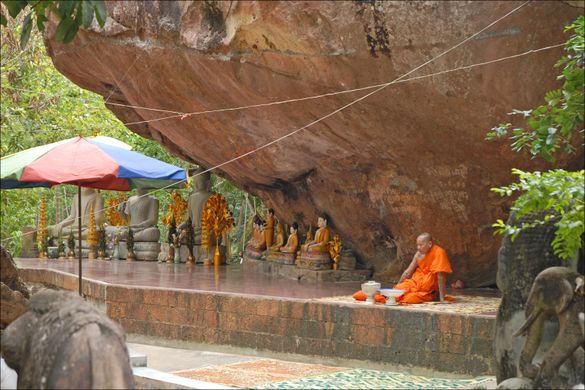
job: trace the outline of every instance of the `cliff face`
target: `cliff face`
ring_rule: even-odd
[[[485,132],[496,124],[510,120],[506,114],[513,108],[529,108],[541,103],[545,92],[556,86],[554,64],[563,51],[559,48],[476,68],[395,84],[291,136],[214,171],[249,192],[262,197],[286,222],[299,221],[302,231],[322,210],[331,216],[333,228],[364,262],[375,267],[377,279],[393,278],[403,270],[415,251],[414,239],[419,232],[428,231],[446,248],[454,266],[453,278],[463,279],[469,287],[494,283],[499,239],[492,236],[491,222],[507,216],[509,204],[488,190],[511,181],[510,168],[541,169],[546,166],[510,151],[507,142],[485,142]],[[182,113],[258,104],[333,92],[391,81],[463,40],[522,3],[518,2],[236,2],[148,2],[107,2],[109,18],[105,27],[79,32],[74,42],[66,46],[53,41],[54,23],[46,31],[46,44],[57,68],[75,83],[108,97],[110,103],[171,110]],[[124,123],[153,120],[128,126],[131,130],[161,143],[178,155],[206,167],[215,166],[263,145],[324,116],[372,91],[368,90],[291,103],[154,121],[174,114],[107,104]],[[562,27],[582,10],[561,2],[531,2],[464,45],[409,76],[414,77],[498,58],[566,41]],[[560,163],[570,166],[580,164],[582,154]]]

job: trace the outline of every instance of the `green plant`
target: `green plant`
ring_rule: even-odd
[[[578,144],[583,147],[583,129],[576,131],[584,122],[584,83],[585,17],[580,16],[564,30],[572,33],[565,45],[565,54],[554,67],[563,67],[562,73],[557,78],[564,81],[562,88],[548,92],[545,97],[547,104],[532,110],[514,110],[511,115],[522,114],[529,128],[516,127],[511,131],[512,149],[516,151],[528,151],[533,158],[540,156],[549,161],[555,162],[555,153],[561,149],[567,153],[574,153],[574,133],[579,134]],[[584,171],[569,172],[559,168],[545,172],[525,172],[514,168],[513,173],[519,176],[519,182],[491,190],[503,196],[519,195],[512,207],[518,217],[531,214],[545,216],[519,225],[510,225],[499,219],[493,226],[497,233],[511,236],[512,240],[522,231],[541,224],[553,221],[556,227],[555,237],[552,243],[554,253],[562,259],[572,259],[583,245],[584,223],[585,216],[584,207]],[[507,137],[511,125],[507,123],[494,128],[487,135],[488,139]]]
[[[90,26],[95,16],[100,26],[104,27],[107,15],[104,0],[64,0],[60,1],[50,0],[3,0],[2,3],[6,8],[10,17],[17,19],[22,12],[26,13],[22,21],[22,25],[20,37],[20,45],[21,49],[25,48],[29,40],[34,24],[39,31],[44,31],[46,21],[48,21],[47,13],[50,12],[60,19],[55,31],[55,39],[60,42],[67,43],[73,40],[80,27],[87,28]],[[0,23],[3,27],[8,25],[8,20],[2,11],[0,11]]]
[[[553,221],[557,228],[552,245],[555,254],[564,259],[570,259],[574,257],[576,252],[582,245],[581,238],[584,232],[585,210],[584,204],[585,188],[583,184],[585,179],[584,170],[570,172],[560,169],[552,170],[545,172],[524,172],[518,169],[513,169],[513,173],[519,176],[519,182],[491,190],[503,196],[510,196],[517,191],[523,194],[514,202],[512,210],[516,212],[517,219],[535,211],[544,211],[544,217],[540,219],[534,219],[529,222],[524,222],[519,226],[506,224],[501,218],[493,225],[498,233],[510,235],[513,240],[522,230]]]
[[[579,16],[576,21],[565,27],[566,32],[573,32],[565,44],[566,55],[561,58],[555,65],[556,68],[564,67],[557,79],[564,81],[562,87],[548,92],[545,96],[545,104],[534,109],[522,110],[514,109],[509,115],[520,115],[526,120],[527,128],[516,127],[511,130],[511,123],[505,123],[493,128],[487,134],[487,140],[509,136],[512,142],[511,146],[513,151],[528,151],[533,157],[540,156],[549,161],[555,161],[555,153],[561,149],[569,153],[573,152],[574,135],[578,127],[583,125],[585,106],[583,95],[584,85],[584,78],[585,20],[584,16]],[[578,142],[582,146],[584,131],[580,129]]]

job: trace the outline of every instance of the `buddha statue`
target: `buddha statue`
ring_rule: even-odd
[[[276,239],[273,244],[269,247],[268,246],[269,250],[279,251],[280,249],[284,244],[284,230],[281,222],[277,223],[276,235]]]
[[[210,180],[211,177],[209,172],[204,172],[195,176],[193,180],[194,186],[194,190],[188,199],[188,217],[190,217],[194,233],[194,245],[201,245],[201,215],[202,211],[205,206],[208,199],[212,194],[209,190]],[[177,229],[180,232],[187,226],[187,220],[178,226]],[[196,174],[201,170],[194,172]]]
[[[318,219],[318,227],[319,227],[315,233],[315,238],[303,245],[302,252],[313,252],[328,253],[327,244],[330,239],[330,231],[327,226],[328,222],[328,217],[323,213]]]
[[[282,246],[280,249],[281,252],[288,253],[296,253],[296,252],[298,248],[298,224],[295,222],[291,225],[290,230],[290,234],[287,241],[286,245]]]
[[[253,222],[253,226],[254,226],[251,240],[248,243],[248,247],[256,251],[262,251],[266,249],[266,245],[264,229],[264,221],[257,216],[255,216]]]
[[[98,190],[91,188],[81,187],[81,209],[82,239],[87,238],[87,228],[90,216],[90,208],[93,207],[96,226],[101,226],[104,221],[104,201]],[[74,238],[78,239],[78,226],[77,222],[78,212],[78,196],[75,195],[72,202],[70,215],[60,222],[47,228],[52,238],[57,238],[67,236],[72,233]]]
[[[271,247],[273,243],[274,233],[274,209],[270,208],[267,215],[266,221],[264,225],[264,229],[265,241],[267,247]]]
[[[120,205],[122,209],[121,213],[128,221],[128,226],[116,227],[120,230],[127,231],[128,227],[132,229],[134,236],[134,241],[137,242],[145,241],[150,242],[158,242],[160,235],[160,230],[156,227],[158,220],[159,203],[158,199],[151,195],[148,195],[146,189],[139,188],[136,195],[132,196],[125,202]]]
[[[294,265],[296,257],[298,245],[298,237],[297,235],[298,227],[297,223],[293,223],[290,229],[291,234],[289,236],[286,245],[281,245],[284,241],[284,231],[282,228],[282,224],[277,224],[277,242],[271,247],[266,255],[266,260],[277,263],[290,265]]]
[[[158,219],[159,205],[158,199],[151,195],[148,195],[147,190],[143,188],[138,188],[136,195],[132,196],[126,201],[120,204],[119,209],[120,214],[125,217],[128,222],[128,226],[107,226],[106,231],[107,236],[114,233],[124,240],[128,233],[128,227],[132,229],[134,244],[134,252],[138,260],[156,260],[158,256],[160,232],[157,226]],[[120,256],[125,259],[127,252],[125,249],[125,245],[121,245],[120,250]]]
[[[304,244],[299,252],[295,262],[297,268],[301,268],[319,271],[331,269],[331,259],[328,246],[331,234],[328,225],[329,219],[327,215],[323,214],[318,217],[318,228],[315,233],[314,239],[309,241]]]
[[[260,220],[260,219],[256,214],[253,219],[253,227],[251,236],[246,245],[246,247],[255,247],[257,246],[258,238],[258,227]]]

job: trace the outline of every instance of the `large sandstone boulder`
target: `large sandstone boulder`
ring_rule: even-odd
[[[354,2],[221,2],[123,1],[107,3],[109,16],[105,28],[79,32],[73,42],[65,46],[54,41],[55,22],[46,29],[46,45],[58,70],[77,84],[107,97],[108,107],[124,122],[136,133],[158,141],[179,156],[209,168],[257,148],[329,114],[370,91],[363,91],[298,102],[180,118],[181,113],[251,105],[333,92],[391,81],[443,52],[518,6],[523,2],[368,1]],[[429,230],[448,251],[456,277],[471,287],[495,282],[496,256],[500,240],[492,236],[491,222],[507,216],[509,203],[488,190],[511,181],[510,168],[546,168],[543,164],[511,152],[506,142],[485,142],[485,131],[506,120],[512,108],[529,108],[541,103],[545,92],[556,86],[554,64],[562,53],[560,48],[481,67],[393,85],[295,134],[246,157],[222,166],[216,172],[252,194],[262,197],[287,222],[298,221],[303,232],[321,210],[331,215],[333,228],[354,249],[360,260],[374,267],[377,279],[396,278],[413,256],[415,235]],[[411,77],[491,60],[566,41],[562,26],[583,11],[563,2],[530,2],[477,37],[415,73]],[[582,154],[559,163],[569,167],[581,164]],[[165,109],[173,112],[158,112],[137,107]]]
[[[12,322],[26,311],[27,300],[31,296],[28,289],[18,274],[18,270],[9,252],[2,246],[0,246],[0,329],[4,329]]]

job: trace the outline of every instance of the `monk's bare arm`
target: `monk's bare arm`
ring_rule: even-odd
[[[418,261],[422,258],[425,257],[417,251],[413,257],[413,258],[410,264],[404,272],[401,277],[399,281],[399,283],[406,279],[410,278],[413,274],[416,269]]]
[[[445,293],[446,285],[445,277],[445,273],[441,272],[439,272],[438,274],[437,272],[438,282],[439,288],[440,302],[444,302]]]

